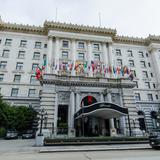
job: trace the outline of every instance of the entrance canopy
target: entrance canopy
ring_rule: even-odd
[[[97,102],[99,103],[95,103],[91,105],[84,107],[82,107],[79,111],[75,113],[74,118],[75,116],[75,119],[81,118],[83,116],[91,116],[98,117],[106,119],[115,118],[117,118],[124,115],[128,115],[128,109],[126,108],[121,107],[115,104],[106,102]]]

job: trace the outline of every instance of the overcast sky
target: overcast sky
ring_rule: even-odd
[[[117,30],[118,35],[121,35],[137,37],[146,37],[150,34],[160,35],[160,0],[0,0],[0,14],[3,21],[7,22],[20,23],[34,25],[39,25],[43,26],[44,20],[55,21],[56,19],[56,7],[57,9],[57,20],[61,22],[73,23],[80,24],[95,26],[99,26],[99,11],[101,16],[101,26],[103,27],[112,28]]]

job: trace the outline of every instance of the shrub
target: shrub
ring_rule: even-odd
[[[6,131],[6,129],[2,127],[0,129],[0,138],[5,137]]]

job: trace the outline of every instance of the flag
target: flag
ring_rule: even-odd
[[[134,77],[132,72],[130,72],[129,78],[132,82],[134,78]]]
[[[94,61],[91,61],[92,72],[93,71],[94,73],[95,68]]]
[[[112,69],[110,65],[108,71],[111,75],[112,73]]]

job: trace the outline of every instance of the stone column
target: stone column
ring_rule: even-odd
[[[109,64],[108,59],[109,61],[108,56],[108,54],[107,43],[103,43],[103,47],[102,45],[103,49],[103,60],[104,64],[108,66]]]
[[[93,77],[92,69],[91,64],[91,62],[93,59],[92,46],[90,41],[88,41],[87,45],[88,55],[88,59],[87,57],[88,61],[88,65],[90,65],[90,69],[89,74],[90,77]]]
[[[108,56],[109,64],[111,67],[113,65],[113,61],[112,48],[112,44],[110,42],[108,45],[108,54],[109,58]]]
[[[70,107],[69,122],[69,137],[74,137],[75,136],[74,121],[75,107],[75,95],[73,91],[71,91],[70,98],[70,106],[68,107]]]
[[[80,96],[78,92],[76,94],[76,113],[80,108]]]
[[[59,44],[60,46],[59,39],[57,36],[55,39],[55,65],[56,69],[55,70],[55,74],[58,74],[59,68],[59,61],[60,53],[60,49],[58,48],[60,48]]]
[[[100,101],[103,102],[104,102],[104,97],[103,93],[100,93]]]
[[[75,72],[74,67],[75,69],[75,64],[77,57],[76,47],[76,43],[75,39],[72,39],[71,44],[72,48],[71,46],[71,53],[72,51],[70,59],[71,59],[73,63],[72,74],[71,72],[72,76],[75,76]]]
[[[114,119],[112,117],[110,120],[110,135],[112,136],[116,136],[117,135],[116,130],[114,124]],[[110,91],[107,93],[108,101],[110,104],[112,101],[111,97],[112,99],[111,94],[111,92]]]
[[[54,119],[54,127],[53,125],[54,129],[53,132],[54,130],[54,137],[58,136],[57,135],[57,125],[58,111],[58,92],[56,92],[55,99],[55,106]]]
[[[48,41],[47,46],[48,46],[47,55],[47,71],[45,72],[49,73],[52,73],[52,67],[53,63],[52,65],[53,61],[53,38],[52,37],[48,37]]]

